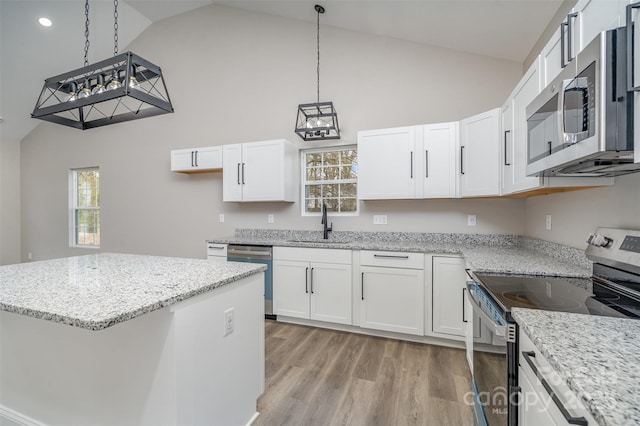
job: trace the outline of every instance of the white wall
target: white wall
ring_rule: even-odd
[[[0,265],[16,263],[20,263],[20,141],[7,139],[2,136],[2,125],[0,122]]]
[[[541,196],[527,199],[525,204],[526,216],[526,235],[567,245],[582,249],[586,247],[586,236],[600,226],[640,229],[640,173],[617,177],[614,186]],[[552,214],[552,231],[545,230],[545,214]]]
[[[203,257],[205,238],[229,235],[239,227],[265,227],[321,230],[318,217],[301,217],[299,203],[238,204],[222,202],[222,178],[220,174],[184,175],[169,172],[170,149],[253,141],[283,137],[304,145],[293,132],[297,104],[315,100],[315,24],[275,17],[219,6],[209,6],[153,24],[133,42],[129,49],[162,67],[176,113],[82,132],[44,122],[22,141],[22,260],[33,252],[33,260],[79,254],[83,251],[68,248],[67,176],[69,168],[99,166],[102,180],[102,251],[107,251]],[[321,27],[321,100],[333,100],[339,115],[344,144],[355,143],[357,130],[457,120],[501,105],[521,76],[521,64],[327,27]],[[427,231],[523,234],[524,200],[485,200],[362,202],[360,217],[333,218],[335,230]],[[389,226],[372,226],[372,214],[389,214]],[[466,214],[478,215],[478,228],[466,227]],[[267,225],[266,214],[275,213],[275,224]],[[218,213],[226,213],[226,223],[217,223]]]

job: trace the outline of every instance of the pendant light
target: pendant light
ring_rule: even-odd
[[[91,128],[174,112],[160,67],[131,52],[118,54],[118,0],[114,0],[114,57],[89,65],[88,61],[89,39],[89,1],[85,0],[85,34],[84,67],[46,79],[31,117],[84,130]]]
[[[315,103],[299,104],[295,131],[304,141],[336,139],[340,139],[340,132],[338,122],[337,114],[332,102],[320,102],[320,93],[319,88],[320,76],[320,41],[319,18],[325,11],[324,7],[320,5],[315,5],[314,8],[317,14],[317,97]]]

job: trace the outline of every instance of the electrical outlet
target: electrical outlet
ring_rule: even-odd
[[[546,216],[546,220],[545,224],[546,230],[551,230],[552,228],[552,216],[551,214],[547,214]]]
[[[272,224],[274,223],[274,215],[272,214],[268,214],[267,219],[267,223]]]
[[[380,225],[386,225],[387,223],[387,215],[374,215],[373,218],[373,224]]]
[[[225,215],[222,213],[220,213],[219,216],[219,222],[222,223],[225,221]]]
[[[224,336],[226,336],[234,331],[234,308],[230,308],[224,311]]]
[[[28,260],[32,260],[32,254],[30,251],[28,254]]]
[[[477,225],[476,216],[477,215],[468,215],[468,218],[467,223],[469,227],[474,227]]]

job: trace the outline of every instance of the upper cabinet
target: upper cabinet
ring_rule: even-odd
[[[195,148],[174,150],[171,151],[171,171],[183,173],[199,173],[215,171],[219,171],[222,167],[222,147],[216,146],[214,147]]]
[[[359,178],[358,198],[364,200],[385,199],[456,198],[455,151],[457,135],[457,123],[441,123],[429,125],[365,131],[358,132]]]
[[[295,169],[294,165],[297,157],[297,148],[293,143],[283,139],[228,145],[223,145],[223,201],[247,202],[274,201],[284,201],[291,202],[295,201]]]
[[[501,110],[498,108],[460,121],[459,173],[459,197],[473,197],[496,196],[500,195],[500,148]]]

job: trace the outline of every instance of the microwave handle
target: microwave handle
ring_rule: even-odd
[[[640,86],[635,86],[634,83],[634,36],[632,15],[633,13],[633,9],[640,8],[640,1],[626,6],[626,21],[627,35],[626,39],[627,49],[627,91],[640,91]]]
[[[569,26],[567,22],[562,22],[560,25],[560,33],[561,41],[560,39],[561,60],[561,68],[565,68],[567,66],[567,62],[565,60],[566,55],[565,50],[565,28]]]

